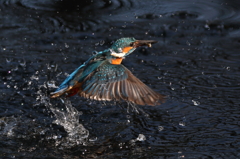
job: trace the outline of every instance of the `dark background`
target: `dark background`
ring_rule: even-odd
[[[240,2],[236,0],[201,0],[147,0],[87,0],[83,1],[73,0],[1,0],[0,5],[0,112],[0,158],[130,158],[240,158],[240,111],[239,107],[240,83]],[[54,90],[71,72],[89,58],[94,50],[101,51],[109,47],[113,41],[122,37],[133,37],[137,39],[158,40],[151,48],[142,48],[138,49],[124,60],[123,64],[145,83],[158,92],[168,96],[167,102],[159,106],[152,107],[146,106],[139,106],[133,107],[125,103],[108,102],[104,103],[87,100],[79,97],[73,97],[63,102],[59,99],[49,99],[49,92]]]

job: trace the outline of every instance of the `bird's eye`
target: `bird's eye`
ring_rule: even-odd
[[[131,43],[130,44],[131,47],[135,45],[134,44],[133,42]]]

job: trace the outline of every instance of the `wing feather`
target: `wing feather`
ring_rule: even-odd
[[[125,100],[141,105],[152,105],[152,106],[160,104],[164,102],[164,96],[154,91],[142,82],[130,72],[127,68],[122,65],[113,65],[107,62],[98,69],[90,74],[86,78],[83,82],[83,86],[82,91],[79,92],[79,95],[83,97],[98,100],[114,100],[118,101],[121,100]]]

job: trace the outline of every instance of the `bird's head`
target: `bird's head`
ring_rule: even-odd
[[[110,47],[111,55],[118,58],[122,58],[128,55],[133,52],[136,48],[142,46],[146,46],[151,47],[151,44],[157,43],[157,41],[153,40],[136,40],[136,39],[132,37],[130,38],[123,38],[119,39]]]

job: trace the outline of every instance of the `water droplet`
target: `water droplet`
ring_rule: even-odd
[[[146,139],[146,138],[143,134],[139,134],[139,135],[136,140],[139,141],[145,141]]]
[[[160,131],[164,130],[164,127],[162,126],[158,126],[158,130]]]
[[[208,24],[204,24],[206,25],[204,26],[206,29],[210,30],[210,28]]]
[[[69,48],[69,46],[66,42],[65,44],[65,48]]]
[[[180,122],[179,123],[180,126],[185,126],[185,122],[182,121]]]
[[[52,68],[48,65],[50,64],[45,64],[47,65],[47,69],[50,70]]]
[[[42,130],[40,133],[40,135],[44,135],[46,131],[47,130]]]
[[[29,78],[32,80],[39,80],[39,77],[38,76],[34,76],[34,75]]]
[[[119,143],[119,148],[122,149],[123,143]]]
[[[48,81],[47,83],[48,87],[53,88],[59,88],[55,85],[55,81]]]
[[[200,105],[200,102],[193,100],[192,101],[195,106]]]

